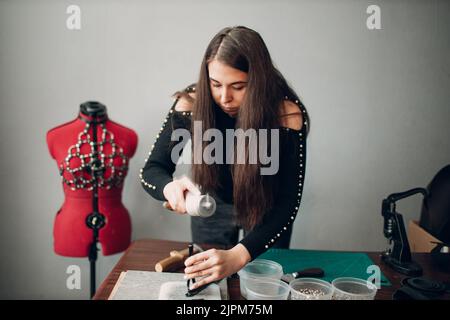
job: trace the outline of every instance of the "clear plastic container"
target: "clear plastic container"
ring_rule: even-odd
[[[280,280],[265,278],[256,279],[252,278],[248,278],[246,282],[246,300],[287,300],[290,292],[290,288],[288,284]]]
[[[377,287],[372,283],[368,281],[356,278],[345,277],[341,278],[337,278],[332,281],[333,291],[333,299],[338,300],[373,300],[377,292]]]
[[[256,259],[249,263],[243,268],[238,272],[240,279],[240,287],[241,295],[245,298],[247,298],[247,294],[246,289],[248,279],[269,279],[280,280],[283,274],[283,270],[282,266],[278,263],[274,261],[263,259]]]
[[[323,280],[312,278],[300,278],[292,280],[289,284],[291,293],[291,300],[331,300],[333,293],[333,289],[332,285],[328,282]]]

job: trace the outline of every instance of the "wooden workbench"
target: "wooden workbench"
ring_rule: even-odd
[[[139,240],[133,242],[113,269],[98,289],[94,297],[95,300],[104,300],[108,298],[119,276],[122,271],[133,270],[155,271],[154,266],[160,260],[168,256],[170,250],[180,250],[186,248],[188,244],[187,242],[180,242],[164,240],[147,239]],[[393,292],[400,287],[400,282],[405,276],[398,273],[383,264],[380,260],[380,253],[372,252],[367,252],[368,256],[373,260],[374,264],[378,265],[384,274],[393,285],[385,288],[384,285],[377,293],[375,299],[380,300],[391,300]],[[413,254],[413,259],[419,263],[423,268],[424,272],[423,276],[436,280],[443,281],[450,281],[450,275],[441,271],[434,267],[430,254]],[[240,293],[239,279],[236,277],[228,278],[228,285],[229,295],[231,300],[239,300],[243,299]],[[441,297],[445,299],[450,299],[450,294]],[[209,245],[202,245],[203,249],[208,249]]]

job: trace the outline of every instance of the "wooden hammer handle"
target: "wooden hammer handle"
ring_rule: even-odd
[[[155,269],[157,272],[174,271],[183,267],[184,265],[184,261],[188,258],[189,254],[189,250],[190,249],[186,248],[180,251],[176,250],[172,250],[169,257],[164,259],[160,261],[155,265]],[[194,254],[199,252],[199,251],[194,245]]]
[[[155,271],[160,272],[174,271],[179,269],[184,266],[184,260],[178,256],[171,256],[169,257],[164,259],[155,264]]]
[[[170,252],[170,256],[175,257],[173,256],[179,257],[183,259],[186,259],[188,257],[189,253],[189,249],[187,248],[180,251],[174,250]],[[194,251],[195,253],[195,250]]]

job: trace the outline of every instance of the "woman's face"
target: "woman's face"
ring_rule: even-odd
[[[231,117],[235,117],[237,115],[242,102],[245,96],[247,84],[247,73],[244,72],[229,66],[215,59],[208,64],[210,84],[210,88],[213,98],[218,106]]]

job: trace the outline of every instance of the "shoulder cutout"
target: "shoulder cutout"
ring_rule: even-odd
[[[191,92],[180,96],[178,101],[176,105],[175,106],[175,110],[178,111],[192,111],[193,103],[193,102],[195,99],[195,93],[193,92]],[[185,96],[185,95],[189,95],[189,98]]]
[[[293,102],[289,100],[284,100],[280,109],[280,126],[297,130],[301,130],[303,123],[303,119],[302,112],[299,106]]]

